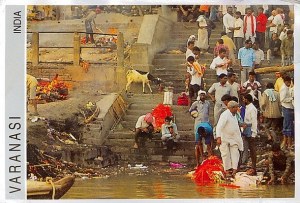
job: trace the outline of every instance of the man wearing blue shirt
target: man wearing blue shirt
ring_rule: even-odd
[[[204,159],[204,152],[202,142],[204,141],[208,153],[208,157],[212,155],[212,149],[213,133],[213,129],[210,123],[208,122],[200,122],[195,128],[195,140],[196,140],[195,144],[196,144],[195,148],[195,152],[197,167],[200,165],[200,161],[199,159],[201,155],[202,162]]]
[[[241,80],[242,84],[247,81],[247,77],[250,71],[252,71],[254,67],[255,63],[255,55],[254,50],[250,47],[252,47],[252,43],[251,40],[246,40],[245,42],[245,46],[239,49],[238,56],[238,58],[240,62],[241,76]]]

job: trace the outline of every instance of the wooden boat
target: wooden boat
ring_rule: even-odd
[[[52,180],[44,182],[29,180],[27,180],[27,199],[60,199],[72,186],[75,180],[75,176],[73,175],[69,175],[65,177],[56,181],[52,181]]]

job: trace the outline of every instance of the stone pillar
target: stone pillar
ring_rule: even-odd
[[[118,36],[117,45],[117,66],[115,70],[115,83],[117,86],[120,91],[123,87],[125,83],[125,76],[124,59],[124,38],[123,33],[119,32]]]
[[[34,66],[38,65],[39,61],[39,33],[35,32],[32,35],[32,65]]]
[[[117,45],[117,64],[119,68],[119,66],[123,67],[124,65],[124,38],[123,33],[119,32],[118,36]]]
[[[80,37],[78,33],[76,31],[74,34],[74,40],[73,44],[74,48],[73,59],[73,65],[77,65],[78,66],[80,62],[80,51],[81,53],[80,44]]]

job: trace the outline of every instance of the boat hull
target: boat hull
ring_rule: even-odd
[[[53,186],[51,183],[35,181],[27,180],[27,199],[53,199]],[[70,175],[52,183],[54,183],[55,190],[54,195],[54,199],[59,199],[71,188],[74,183],[75,179],[75,175]]]

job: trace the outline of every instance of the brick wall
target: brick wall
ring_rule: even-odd
[[[72,77],[70,73],[66,70],[64,65],[58,65],[52,64],[54,65],[45,64],[43,65],[41,64],[37,66],[28,65],[27,68],[27,73],[32,75],[37,78],[46,78],[53,79],[57,73],[59,75],[59,79],[63,81],[72,81]]]

